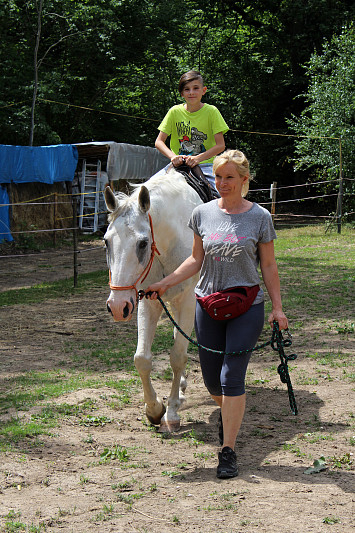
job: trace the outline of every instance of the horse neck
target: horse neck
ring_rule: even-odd
[[[160,253],[169,253],[169,250],[173,249],[177,242],[186,239],[186,235],[192,231],[187,228],[187,223],[191,215],[193,208],[201,202],[196,192],[186,184],[186,189],[181,193],[167,189],[166,194],[151,192],[151,207],[150,212],[153,222],[154,237]]]

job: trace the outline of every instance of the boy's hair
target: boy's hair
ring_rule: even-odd
[[[215,175],[219,167],[220,167],[228,163],[234,163],[239,174],[242,177],[248,176],[248,180],[243,185],[242,192],[242,196],[245,197],[248,192],[249,188],[249,182],[251,178],[249,168],[249,162],[244,153],[238,150],[234,150],[230,149],[216,156],[213,162],[213,174]]]
[[[200,72],[194,70],[190,70],[182,75],[179,81],[178,89],[180,94],[182,93],[184,88],[186,84],[194,80],[197,80],[201,82],[202,86],[204,86],[204,81],[202,76]]]

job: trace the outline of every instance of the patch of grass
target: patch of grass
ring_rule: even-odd
[[[139,499],[143,498],[145,495],[144,493],[140,493],[126,494],[118,493],[117,496],[118,501],[120,501],[126,504],[131,508],[134,502]]]
[[[340,522],[340,519],[337,518],[333,516],[328,516],[324,518],[323,518],[322,522],[325,524],[332,525]]]
[[[305,356],[313,359],[317,361],[317,363],[323,366],[329,366],[333,368],[337,368],[351,366],[355,364],[353,359],[347,354],[345,354],[341,351],[330,351],[328,352],[315,352],[309,353],[311,352],[306,352]]]
[[[74,282],[73,277],[66,279],[49,283],[42,283],[29,288],[14,289],[0,293],[0,307],[19,304],[28,304],[39,303],[50,299],[54,299],[80,293],[83,293],[94,287],[106,287],[107,283],[107,270],[84,274],[80,274],[78,287],[74,288]]]
[[[104,504],[102,511],[97,514],[95,518],[95,521],[107,521],[111,519],[115,516],[114,508],[114,504]]]
[[[355,256],[352,252],[354,232],[349,228],[343,228],[341,235],[325,234],[323,226],[306,227],[281,230],[277,230],[278,238],[275,242],[275,251],[280,273],[283,296],[283,302],[285,310],[292,309],[292,314],[303,315],[306,308],[308,314],[317,314],[326,307],[328,316],[334,316],[339,308],[350,314],[353,306],[350,281],[354,279],[354,272]]]
[[[130,392],[133,393],[138,390],[138,380],[134,378],[115,380],[111,378],[105,379],[105,377],[90,377],[90,375],[79,372],[70,372],[58,370],[47,372],[36,372],[30,371],[25,374],[8,378],[3,381],[3,389],[0,398],[0,412],[12,408],[19,410],[27,410],[41,401],[45,401],[51,398],[56,398],[62,395],[79,389],[88,388],[99,388],[105,386],[112,388],[123,393],[127,397]],[[94,405],[89,402],[79,407],[70,407],[64,404],[62,407],[50,407],[60,413],[61,408],[63,415],[75,414],[75,409],[93,409]],[[71,413],[67,412],[71,409]]]
[[[35,422],[27,422],[18,418],[11,418],[11,419],[1,424],[0,435],[0,451],[5,451],[15,444],[22,442],[26,439],[31,439],[31,444],[34,445],[38,444],[38,441],[32,439],[41,435],[50,435],[50,432],[47,424]]]
[[[186,441],[187,442],[189,446],[193,446],[197,447],[200,445],[204,445],[204,441],[202,440],[203,436],[199,434],[193,429],[181,438],[182,441]]]
[[[283,449],[295,454],[298,457],[302,457],[306,455],[305,453],[300,450],[300,449],[296,444],[292,443],[286,443],[283,445]]]
[[[83,425],[88,427],[90,426],[101,427],[107,424],[112,422],[112,419],[108,417],[104,416],[89,416],[80,421],[80,425]]]
[[[50,435],[50,429],[59,425],[60,420],[72,417],[78,418],[79,424],[89,427],[102,426],[111,422],[110,418],[103,416],[90,414],[97,409],[96,402],[90,398],[79,404],[72,405],[67,403],[58,404],[48,403],[50,399],[59,397],[64,394],[86,387],[90,388],[109,387],[123,393],[116,396],[118,405],[129,403],[131,394],[138,390],[138,384],[135,378],[117,380],[101,378],[91,378],[82,373],[71,373],[58,370],[49,372],[31,372],[5,380],[2,394],[0,398],[0,412],[5,413],[11,408],[21,411],[26,411],[42,402],[47,402],[42,408],[40,412],[34,413],[27,417],[14,417],[0,424],[0,450],[6,451],[16,444],[31,439],[31,446],[40,444],[33,439],[41,435]],[[107,403],[112,401],[108,398]]]
[[[353,455],[349,453],[347,453],[340,457],[335,456],[328,458],[328,462],[334,467],[332,468],[343,469],[350,469],[350,468],[353,463]]]
[[[307,433],[303,434],[300,438],[303,440],[305,440],[311,444],[318,443],[324,441],[333,441],[335,437],[329,434],[325,434],[318,432],[314,432],[312,433]]]
[[[162,476],[166,476],[170,478],[173,478],[177,476],[180,476],[181,473],[179,471],[175,470],[164,470],[166,471],[162,471]]]
[[[133,486],[138,482],[133,478],[130,480],[126,480],[126,481],[111,485],[113,490],[125,491],[129,491],[133,489]]]
[[[55,371],[43,372],[30,371],[25,374],[5,379],[3,383],[3,392],[0,398],[0,412],[11,407],[20,410],[25,410],[41,401],[51,398],[55,398],[67,393],[77,390],[84,387],[95,388],[102,386],[102,379],[98,378],[91,378],[83,373],[72,373],[60,370]]]
[[[101,454],[100,455],[100,464],[109,462],[112,460],[117,460],[120,462],[127,462],[129,458],[129,455],[127,449],[122,447],[118,445],[116,445],[112,448],[105,448]]]
[[[24,523],[16,521],[15,522],[11,521],[7,521],[5,524],[5,528],[4,533],[17,533],[22,531],[26,531],[27,527]]]
[[[194,452],[194,457],[197,458],[205,460],[215,457],[215,453],[213,452]]]
[[[315,378],[311,376],[305,374],[305,372],[301,371],[298,372],[300,373],[296,376],[295,381],[297,385],[310,385],[315,386],[313,385],[318,385],[318,380]]]

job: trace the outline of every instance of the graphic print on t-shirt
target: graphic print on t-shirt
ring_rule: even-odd
[[[206,237],[206,242],[205,255],[211,255],[215,261],[228,262],[234,262],[234,260],[242,251],[244,247],[241,242],[246,238],[237,234],[237,229],[240,224],[226,222],[220,224],[215,231]]]
[[[187,123],[183,121],[175,123],[176,125],[180,146],[179,155],[197,155],[206,151],[206,149],[204,145],[204,141],[207,140],[207,134],[200,132],[196,127],[191,127],[190,122]]]

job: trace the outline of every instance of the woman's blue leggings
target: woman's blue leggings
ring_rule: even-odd
[[[202,345],[212,349],[228,352],[234,352],[253,348],[256,344],[263,328],[264,322],[264,302],[252,306],[247,312],[234,319],[223,321],[217,321],[211,318],[197,300],[195,319],[195,330],[198,342]],[[199,348],[200,363],[204,382],[210,394],[216,396],[224,395],[229,396],[239,396],[245,394],[245,378],[248,364],[251,356],[251,351],[240,355],[221,355]]]

